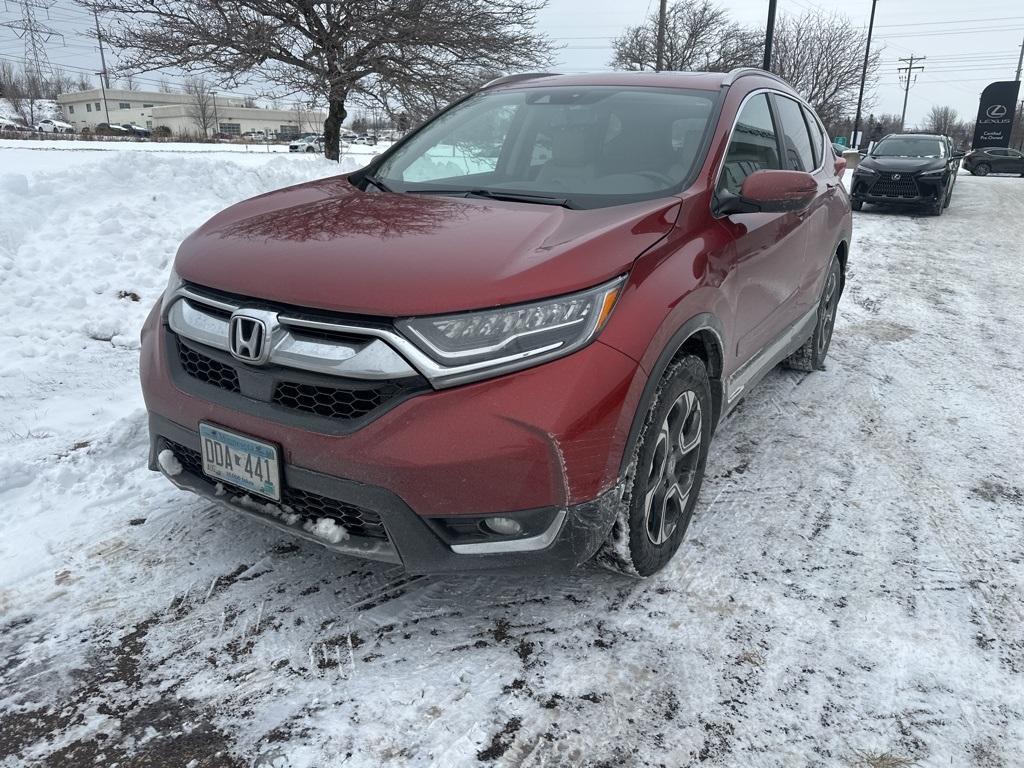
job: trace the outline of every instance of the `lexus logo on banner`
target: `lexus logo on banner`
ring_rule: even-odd
[[[1016,81],[1001,81],[992,83],[985,88],[981,96],[972,148],[976,149],[990,147],[1008,148],[1013,127],[1020,82]]]

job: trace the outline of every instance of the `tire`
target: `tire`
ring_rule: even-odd
[[[851,207],[853,211],[861,211],[863,207],[863,201],[854,199],[855,200],[851,200]]]
[[[953,188],[951,186],[945,197],[943,204],[943,208],[947,208],[950,206],[953,192]]]
[[[991,170],[990,164],[985,163],[980,163],[971,170],[973,175],[980,176],[985,176],[989,174]]]
[[[934,203],[930,206],[929,211],[933,216],[941,216],[946,208],[945,204],[944,199],[940,199]]]
[[[315,152],[314,148],[311,147],[307,147],[305,151],[307,153],[313,153]]]
[[[658,572],[671,560],[684,537],[700,492],[712,433],[712,407],[709,378],[704,363],[697,357],[688,355],[670,365],[662,379],[646,417],[626,478],[626,486],[618,512],[607,540],[595,557],[596,561],[607,568],[632,576],[646,577]]]
[[[836,312],[842,289],[842,271],[838,258],[833,256],[824,284],[818,308],[818,318],[813,332],[803,345],[783,362],[784,367],[807,372],[825,370],[825,362],[829,349],[835,322]]]

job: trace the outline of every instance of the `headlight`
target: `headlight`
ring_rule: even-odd
[[[625,275],[583,292],[533,303],[476,312],[406,319],[397,323],[403,334],[442,368],[439,378],[453,377],[463,381],[525,367],[541,361],[569,354],[590,342],[605,325],[621,292]]]
[[[855,169],[855,173],[877,175],[878,172],[874,169],[869,167],[863,167],[859,166]]]
[[[942,168],[934,170],[923,172],[918,176],[928,178],[937,178],[942,176],[946,174],[946,169]]]

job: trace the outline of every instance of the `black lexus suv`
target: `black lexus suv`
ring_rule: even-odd
[[[879,141],[860,162],[854,173],[850,204],[855,211],[860,211],[865,202],[875,205],[922,206],[935,215],[940,215],[950,203],[959,162],[964,153],[951,151],[950,144],[944,136],[919,134],[890,134]]]

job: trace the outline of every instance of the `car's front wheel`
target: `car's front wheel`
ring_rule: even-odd
[[[686,356],[671,365],[664,375],[646,417],[627,476],[622,503],[608,539],[596,557],[598,562],[614,570],[630,575],[647,577],[662,569],[675,554],[687,530],[703,479],[713,425],[709,378],[704,363],[696,356]]]
[[[858,199],[852,199],[851,202],[851,207],[853,211],[861,211],[863,207],[863,201]]]
[[[989,174],[991,170],[990,164],[985,163],[980,163],[974,167],[971,172],[975,175],[980,176],[985,176]]]

